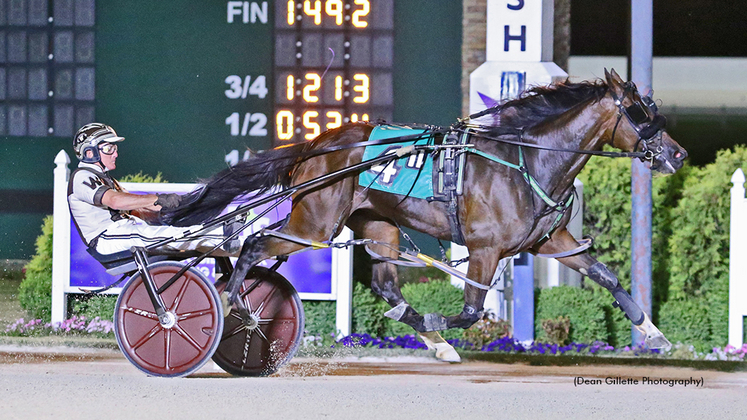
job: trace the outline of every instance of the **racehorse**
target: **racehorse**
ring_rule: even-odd
[[[557,260],[587,276],[611,292],[618,306],[644,335],[649,348],[665,348],[671,344],[632,299],[608,268],[585,252],[575,253],[581,247],[565,227],[572,215],[567,210],[576,177],[593,154],[612,154],[601,150],[607,144],[619,150],[618,155],[638,157],[659,173],[673,173],[682,166],[687,153],[665,130],[666,121],[650,97],[641,95],[633,83],[623,81],[615,71],[605,71],[606,80],[576,83],[566,82],[531,89],[519,98],[495,106],[451,127],[460,133],[471,126],[470,144],[474,145],[466,157],[463,192],[456,205],[459,231],[469,252],[468,278],[480,284],[465,286],[463,311],[458,315],[420,314],[408,304],[399,289],[396,267],[390,262],[398,257],[400,226],[405,226],[443,240],[457,240],[445,201],[430,201],[366,188],[358,184],[358,174],[338,177],[292,196],[292,212],[279,232],[294,237],[321,242],[335,237],[345,224],[360,236],[393,246],[369,245],[380,258],[373,266],[372,290],[393,307],[386,315],[412,326],[440,360],[459,361],[458,353],[441,338],[437,331],[446,328],[468,328],[481,317],[487,286],[490,282],[500,259],[524,252],[539,254],[560,254]],[[362,162],[363,147],[348,147],[367,140],[375,124],[353,123],[321,133],[314,141],[269,150],[216,174],[175,209],[163,213],[165,221],[179,225],[202,223],[213,218],[236,197],[257,190],[265,191],[278,184],[287,188]],[[246,240],[226,291],[230,302],[236,305],[239,286],[250,269],[261,261],[301,250],[305,245],[270,235]],[[327,152],[313,155],[314,150]]]

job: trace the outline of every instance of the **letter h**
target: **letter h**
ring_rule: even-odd
[[[521,26],[521,35],[511,35],[509,31],[509,26],[505,24],[504,29],[504,51],[507,52],[509,51],[509,41],[521,41],[521,52],[526,51],[526,26],[524,25]]]

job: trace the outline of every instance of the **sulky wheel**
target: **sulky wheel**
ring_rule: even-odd
[[[302,340],[304,327],[304,315],[302,303],[294,287],[280,274],[262,267],[254,267],[248,274],[241,288],[241,296],[250,316],[245,323],[235,306],[225,320],[224,332],[219,346],[212,358],[216,364],[229,373],[242,376],[266,376],[275,372],[294,356]],[[225,283],[217,285],[221,292],[225,287]]]
[[[175,377],[188,375],[198,370],[212,356],[220,341],[224,320],[219,296],[213,285],[196,268],[191,268],[160,294],[168,315],[163,323],[159,321],[141,275],[137,273],[124,286],[117,301],[114,320],[115,334],[120,348],[128,360],[146,374],[163,377]],[[184,266],[180,263],[164,261],[152,264],[148,267],[158,289]]]

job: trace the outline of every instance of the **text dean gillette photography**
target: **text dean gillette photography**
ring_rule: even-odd
[[[595,378],[586,378],[578,376],[574,378],[574,386],[599,385],[661,385],[671,387],[679,386],[686,387],[688,386],[703,387],[704,383],[703,377],[699,378],[678,379],[658,378],[644,376],[640,378],[615,377]]]

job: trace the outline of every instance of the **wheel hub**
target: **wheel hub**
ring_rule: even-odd
[[[162,327],[166,329],[170,329],[175,326],[176,322],[176,317],[174,313],[170,311],[169,311],[160,316],[159,317],[159,321]]]
[[[253,330],[257,328],[259,325],[259,317],[255,314],[249,314],[249,316],[243,321],[244,323],[245,328],[249,330]]]

